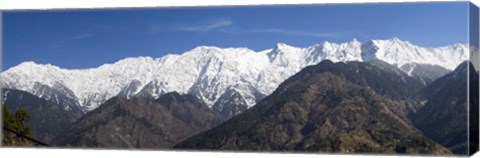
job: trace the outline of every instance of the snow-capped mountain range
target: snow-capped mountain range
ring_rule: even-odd
[[[67,102],[76,101],[65,108],[80,108],[85,111],[91,111],[110,98],[119,95],[127,97],[138,96],[145,96],[157,98],[162,94],[175,91],[182,94],[190,94],[202,100],[210,107],[216,104],[220,111],[225,105],[220,104],[224,102],[244,104],[248,107],[252,106],[259,100],[273,92],[281,82],[298,72],[304,67],[316,64],[323,60],[330,60],[334,62],[380,60],[401,68],[406,64],[431,64],[452,70],[463,61],[468,59],[469,52],[466,44],[456,44],[435,48],[424,48],[395,38],[387,40],[371,40],[362,43],[356,40],[340,44],[327,42],[304,48],[298,48],[281,43],[277,44],[274,48],[258,52],[245,48],[222,48],[206,46],[200,46],[184,53],[167,55],[159,58],[145,57],[138,57],[126,58],[111,64],[105,64],[97,68],[85,69],[65,69],[49,64],[38,64],[34,62],[24,62],[1,73],[0,75],[2,87],[26,91],[43,98],[59,102],[58,95],[68,98]],[[414,66],[408,66],[409,69],[401,69],[410,74]],[[51,88],[49,92],[44,88]]]

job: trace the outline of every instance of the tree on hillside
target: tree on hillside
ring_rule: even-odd
[[[32,130],[29,125],[29,120],[30,122],[31,118],[29,114],[26,110],[22,109],[17,110],[15,113],[10,112],[5,106],[2,107],[2,112],[3,128],[5,128],[9,130],[12,130],[22,135],[28,136],[28,137],[32,138],[33,134]],[[3,131],[3,135],[2,144],[5,145],[31,145],[31,143],[27,142],[22,138],[17,136],[11,132],[8,131],[4,129]]]
[[[15,118],[17,122],[16,123],[18,128],[17,129],[18,132],[24,135],[31,137],[33,137],[33,134],[31,129],[29,126],[29,122],[31,119],[30,115],[29,114],[26,110],[22,109],[15,111]]]

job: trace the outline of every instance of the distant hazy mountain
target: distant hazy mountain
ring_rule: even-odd
[[[60,146],[111,148],[132,148],[151,149],[168,148],[186,138],[197,133],[210,128],[222,122],[223,118],[215,113],[202,102],[192,96],[179,94],[174,92],[163,95],[156,100],[145,98],[135,97],[128,100],[122,97],[115,97],[109,100],[98,108],[88,113],[74,124],[54,141],[53,145]]]
[[[456,44],[448,46],[435,48],[424,48],[396,38],[388,40],[371,40],[362,43],[356,40],[339,44],[326,42],[303,48],[298,48],[281,43],[277,44],[274,48],[258,52],[245,48],[222,48],[203,46],[197,47],[180,55],[168,55],[160,58],[140,57],[123,59],[115,63],[103,65],[97,68],[68,70],[56,66],[39,64],[32,62],[25,62],[7,70],[0,75],[3,87],[25,91],[54,102],[76,111],[91,111],[107,100],[118,95],[128,98],[136,96],[146,96],[156,98],[169,92],[177,92],[181,94],[189,94],[200,99],[210,107],[215,107],[216,111],[227,117],[233,116],[252,106],[265,96],[269,95],[286,79],[305,67],[327,59],[334,62],[379,60],[389,64],[394,65],[410,75],[423,77],[426,83],[440,76],[447,71],[451,71],[461,62],[468,59],[468,49],[466,45]],[[435,68],[431,73],[425,73],[425,66],[420,65],[430,65],[428,70]],[[57,96],[61,96],[62,100],[56,100]]]
[[[76,112],[71,110],[67,110],[62,106],[52,102],[38,97],[27,92],[17,90],[9,89],[2,89],[3,99],[3,104],[7,106],[10,111],[15,111],[19,109],[25,109],[29,113],[31,117],[30,126],[32,129],[35,138],[44,142],[48,143],[55,137],[59,134],[67,129],[74,121],[80,117]]]
[[[401,66],[400,69],[405,72],[409,75],[420,80],[425,85],[429,84],[435,80],[451,72],[451,70],[449,70],[440,66],[435,65],[425,64],[409,63]]]
[[[412,119],[415,126],[427,136],[448,148],[453,152],[457,154],[468,154],[467,129],[467,104],[467,81],[468,77],[473,87],[475,83],[478,88],[478,72],[475,72],[472,65],[466,62],[464,62],[457,67],[453,72],[440,78],[424,88],[423,93],[429,98],[425,105],[416,113]],[[478,98],[476,102],[471,104],[478,107]],[[467,75],[470,69],[470,78]],[[472,92],[478,95],[478,93]]]
[[[251,108],[218,126],[194,136],[178,144],[173,148],[186,149],[212,149],[258,151],[302,151],[325,152],[360,153],[396,153],[448,155],[452,152],[424,136],[412,126],[396,107],[403,104],[399,100],[411,98],[407,93],[417,83],[411,78],[396,70],[378,67],[373,64],[357,62],[335,63],[325,61],[313,66],[307,67],[285,81],[270,95]]]

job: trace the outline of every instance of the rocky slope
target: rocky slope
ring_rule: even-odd
[[[425,105],[412,117],[412,121],[417,128],[430,138],[438,142],[448,148],[456,154],[468,154],[468,131],[467,108],[468,104],[467,99],[467,87],[468,71],[471,74],[469,79],[472,86],[478,87],[478,73],[475,72],[472,65],[466,62],[464,62],[457,67],[455,71],[433,82],[422,90],[429,98]],[[476,99],[476,102],[471,102],[472,107],[478,107],[478,99]],[[478,93],[471,92],[478,95]]]
[[[173,145],[190,136],[214,126],[222,122],[223,118],[215,113],[202,102],[192,96],[175,93],[168,93],[155,100],[147,98],[136,97],[128,99],[121,97],[115,97],[109,100],[93,111],[88,113],[74,124],[66,131],[55,140],[53,145],[61,147],[85,147],[108,148],[128,148],[157,149],[168,148]]]
[[[25,109],[29,113],[31,117],[30,126],[32,129],[35,139],[39,140],[43,142],[48,143],[57,136],[63,131],[65,131],[68,127],[74,123],[74,121],[80,117],[77,113],[67,110],[62,106],[38,97],[27,92],[17,90],[9,89],[2,89],[3,98],[2,103],[11,111],[15,111],[19,109]]]
[[[194,136],[178,144],[173,148],[182,149],[210,149],[260,151],[300,151],[323,152],[360,153],[391,153],[448,155],[452,153],[447,149],[425,137],[393,108],[400,103],[394,100],[396,96],[401,97],[400,93],[390,93],[388,88],[380,89],[370,82],[376,80],[380,84],[386,84],[395,85],[387,79],[395,79],[393,73],[377,68],[370,64],[357,62],[335,64],[327,60],[314,66],[307,67],[281,84],[272,94],[248,110],[234,117],[222,124],[212,129]],[[357,73],[342,73],[352,71],[358,71]],[[363,74],[370,71],[370,75]]]

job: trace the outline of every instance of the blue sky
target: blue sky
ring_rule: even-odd
[[[97,67],[105,63],[111,63],[126,57],[145,56],[159,57],[172,53],[182,53],[200,45],[205,45],[223,47],[247,47],[257,51],[274,47],[276,43],[282,42],[293,46],[304,47],[325,41],[338,42],[347,42],[355,38],[361,41],[372,39],[386,39],[395,37],[409,41],[420,46],[433,47],[467,42],[468,2],[451,2],[447,3],[402,3],[380,4],[343,4],[339,5],[329,4],[319,5],[218,7],[155,8],[141,9],[76,10],[36,11],[12,11],[3,13],[3,70],[27,61],[33,61],[44,64],[48,63],[62,67],[72,69]]]

